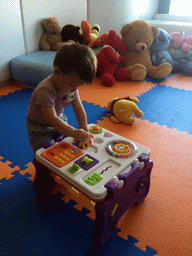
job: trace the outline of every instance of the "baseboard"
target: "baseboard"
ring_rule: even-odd
[[[35,87],[36,86],[29,85],[21,81],[14,79],[12,79],[11,82],[15,84],[20,86],[25,89],[29,88],[30,89],[34,89]]]
[[[3,87],[7,85],[7,84],[12,82],[12,80],[10,79],[5,81],[4,81],[0,83],[0,87]]]

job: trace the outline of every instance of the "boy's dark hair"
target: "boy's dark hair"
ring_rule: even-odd
[[[55,67],[59,67],[60,71],[63,73],[67,73],[74,72],[78,74],[80,78],[81,79],[85,81],[90,85],[93,81],[95,77],[96,73],[97,62],[96,57],[92,50],[88,47],[84,45],[76,43],[66,43],[57,53],[54,60],[53,65]]]

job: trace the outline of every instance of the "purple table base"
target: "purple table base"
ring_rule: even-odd
[[[150,185],[150,176],[153,165],[153,162],[149,158],[149,157],[143,154],[139,157],[139,161],[145,164],[143,169],[141,171],[138,163],[134,164],[131,170],[127,173],[125,173],[119,176],[119,179],[124,181],[124,185],[122,189],[118,191],[118,186],[116,182],[112,181],[108,182],[105,186],[108,191],[107,198],[103,201],[97,202],[95,206],[96,216],[92,233],[93,244],[98,245],[103,245],[110,237],[113,233],[115,229],[118,222],[122,216],[127,210],[130,206],[136,203],[140,204],[146,197],[149,191]],[[118,207],[112,216],[112,213],[116,205]]]

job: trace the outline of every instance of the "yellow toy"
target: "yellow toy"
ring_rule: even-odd
[[[141,118],[143,116],[143,112],[137,107],[136,103],[140,102],[139,101],[137,98],[131,97],[119,98],[117,97],[110,100],[107,107],[110,111],[110,113],[109,118],[110,118],[112,122],[129,124],[132,125],[135,121],[135,120],[132,116],[134,113],[137,118]]]
[[[91,27],[89,23],[85,20],[84,19],[81,23],[81,28],[83,32],[82,35],[84,39],[84,43],[90,47],[91,48],[100,47],[98,46],[103,46],[103,43],[104,41],[107,37],[109,33],[108,32],[104,33],[101,35],[99,35],[100,31],[100,26],[97,24],[93,25],[91,29]]]
[[[100,32],[100,26],[97,24],[96,24],[92,26],[91,29],[91,39],[95,41],[98,37]]]
[[[77,143],[79,144],[78,147],[84,150],[89,147],[92,142],[91,139],[94,138],[91,134],[89,134],[89,138],[87,142],[84,144],[80,141]]]

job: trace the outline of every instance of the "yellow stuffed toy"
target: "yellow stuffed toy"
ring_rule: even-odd
[[[99,35],[100,31],[100,28],[98,24],[93,25],[91,29],[90,23],[85,20],[84,19],[81,23],[81,28],[83,32],[82,35],[84,39],[84,44],[88,45],[91,48],[100,47],[98,46],[103,46],[103,43],[104,41],[107,37],[109,33],[107,32],[106,32],[101,35]]]
[[[92,26],[91,29],[91,39],[95,41],[98,37],[100,32],[100,26],[97,24],[96,24]]]
[[[129,124],[132,125],[135,121],[135,120],[132,116],[134,113],[137,118],[141,118],[143,116],[143,112],[137,107],[136,103],[140,102],[139,101],[137,98],[131,97],[120,98],[116,97],[117,98],[114,98],[109,101],[107,109],[111,110],[110,111],[110,113],[109,117],[112,122]]]

